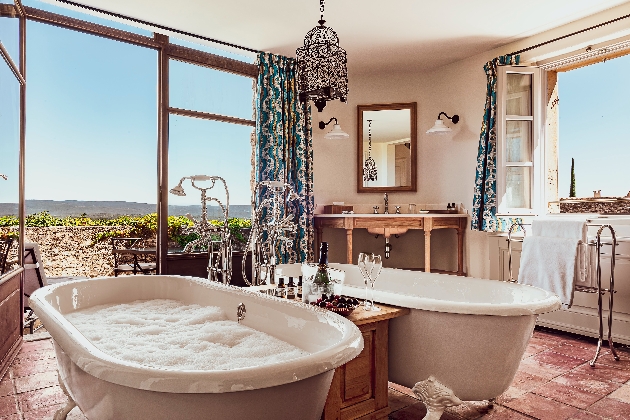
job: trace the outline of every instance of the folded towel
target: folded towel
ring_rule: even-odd
[[[597,250],[595,246],[589,246],[585,244],[581,244],[578,249],[577,272],[579,275],[577,276],[575,285],[585,287],[597,287],[597,273],[596,269],[597,265]]]
[[[578,273],[576,273],[578,240],[569,238],[558,238],[539,236],[528,236],[524,238],[519,273],[518,282],[542,288],[558,295],[562,303],[568,307],[572,305],[575,281]]]
[[[549,217],[545,218],[537,218],[532,221],[532,232],[533,236],[539,236],[561,238],[574,238],[583,242],[586,243],[587,239],[587,228],[585,219],[583,217],[575,218],[553,217]]]

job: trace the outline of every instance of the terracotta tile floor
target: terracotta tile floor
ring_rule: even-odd
[[[630,351],[625,348],[619,348],[620,362],[614,362],[608,351],[604,351],[595,369],[589,367],[587,362],[594,354],[596,340],[537,328],[531,340],[518,372],[510,388],[500,397],[491,409],[485,402],[468,403],[448,409],[443,416],[443,420],[481,419],[494,420],[519,420],[523,419],[560,420],[630,419]],[[0,383],[0,420],[51,420],[55,411],[65,403],[66,399],[57,382],[55,357],[51,341],[46,339],[41,341],[25,342],[14,363]],[[391,409],[390,420],[422,419],[426,412],[424,406],[409,389],[390,382],[389,401]],[[68,420],[86,420],[76,407],[68,416]]]

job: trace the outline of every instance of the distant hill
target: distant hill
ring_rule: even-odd
[[[27,214],[32,214],[47,211],[52,215],[57,217],[78,216],[85,214],[91,218],[113,218],[124,215],[143,215],[156,212],[156,205],[152,204],[120,201],[82,201],[70,200],[64,201],[42,200],[26,200],[26,208]],[[194,216],[201,216],[201,205],[183,206],[169,205],[169,215],[184,215],[188,213]],[[247,205],[230,205],[230,217],[251,218],[251,207]],[[16,203],[0,203],[0,216],[17,215],[18,211]],[[208,211],[208,218],[218,218],[222,216],[217,206],[209,206]]]

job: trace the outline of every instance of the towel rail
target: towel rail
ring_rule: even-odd
[[[614,295],[616,291],[614,288],[614,282],[615,260],[616,256],[626,257],[626,255],[616,254],[616,247],[618,244],[618,239],[615,231],[611,225],[607,224],[587,224],[588,227],[599,226],[595,240],[587,241],[586,246],[595,246],[597,254],[596,267],[597,287],[581,286],[575,286],[574,291],[588,293],[597,293],[598,297],[598,309],[599,327],[598,342],[594,358],[589,363],[590,367],[594,367],[600,353],[603,342],[603,294],[609,293],[609,300],[608,329],[607,340],[614,360],[618,361],[619,357],[616,352],[612,338],[613,304]],[[513,276],[512,267],[512,242],[523,242],[526,232],[524,226],[530,226],[530,223],[513,222],[508,231],[508,265],[509,277],[508,282],[516,282]],[[609,288],[602,288],[601,269],[601,257],[602,253],[601,249],[603,245],[611,246],[611,250],[610,257],[611,261],[610,276],[610,283]],[[610,230],[612,240],[609,242],[602,242],[601,235],[605,228]],[[523,233],[523,238],[513,238],[512,235],[516,227],[521,229]]]

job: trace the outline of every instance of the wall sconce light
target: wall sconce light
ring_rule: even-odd
[[[446,113],[440,112],[436,121],[433,127],[426,131],[427,134],[434,133],[439,133],[437,134],[451,132],[452,130],[451,128],[446,126],[440,118],[442,114],[447,118],[451,120],[453,124],[457,124],[459,120],[459,115],[453,115],[453,117],[449,117]]]
[[[340,140],[349,138],[349,134],[348,134],[342,130],[336,118],[332,117],[326,124],[322,121],[319,122],[319,128],[323,130],[329,124],[334,120],[335,122],[333,129],[329,132],[324,135],[324,138],[327,139]]]

